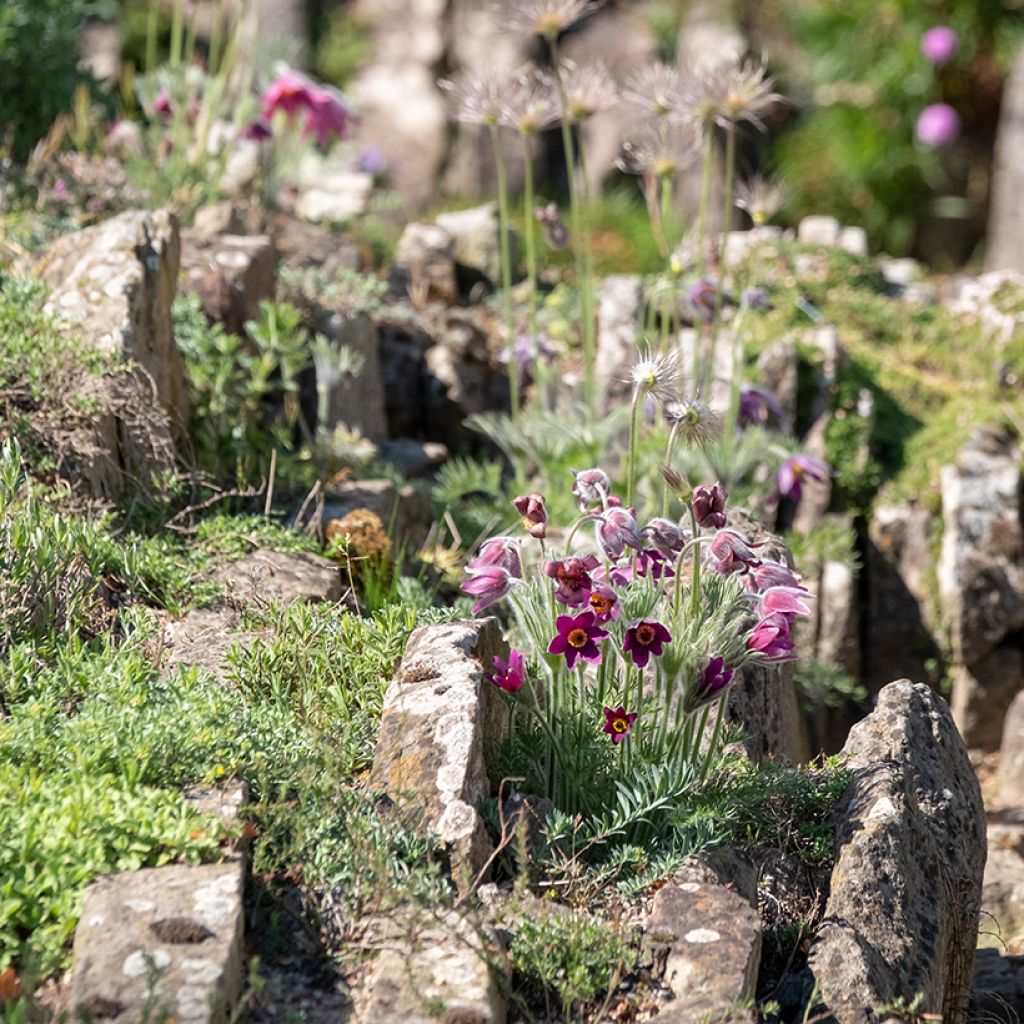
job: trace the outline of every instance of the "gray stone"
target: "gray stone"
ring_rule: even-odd
[[[368,173],[350,170],[325,170],[307,171],[302,181],[296,185],[294,194],[283,193],[282,207],[293,211],[298,217],[315,223],[346,224],[366,213],[373,191],[373,177]]]
[[[477,272],[494,284],[501,284],[501,253],[497,204],[490,202],[474,208],[439,214],[435,219],[436,225],[447,231],[451,238],[451,250],[457,264]],[[512,267],[516,265],[517,238],[510,238]]]
[[[406,935],[398,937],[378,956],[369,982],[365,1009],[361,1017],[363,1024],[437,1024],[438,1020],[455,1024],[504,1024],[506,1017],[504,990],[479,949],[480,937],[467,922],[449,913],[435,926],[421,931],[411,942]]]
[[[798,240],[801,244],[831,247],[838,247],[840,238],[840,225],[836,218],[829,216],[806,216],[799,222],[797,234]]]
[[[81,1014],[118,1024],[134,1024],[148,1013],[155,1018],[163,1012],[183,1024],[226,1024],[243,985],[244,865],[238,860],[224,864],[203,866],[173,866],[124,872],[99,879],[86,889],[81,916],[75,935],[72,978],[68,1002],[73,1015]]]
[[[455,260],[452,236],[441,226],[413,222],[405,226],[397,246],[394,265],[408,274],[410,295],[419,303],[431,300],[454,304],[458,295],[455,273]]]
[[[798,389],[798,370],[799,358],[795,342],[790,338],[783,338],[769,346],[758,358],[757,365],[762,387],[777,399],[783,411],[781,417],[774,417],[769,425],[788,437],[794,434],[797,411]]]
[[[837,812],[836,858],[824,917],[812,944],[808,962],[818,986],[820,1006],[844,1022],[869,1021],[872,1008],[922,992],[921,1012],[941,1014],[944,1021],[960,1024],[966,1019],[986,853],[984,810],[979,786],[947,705],[928,687],[903,680],[882,689],[874,712],[852,729],[843,753],[855,776]]]
[[[447,461],[450,453],[446,446],[438,442],[421,442],[408,438],[400,438],[381,443],[378,447],[378,457],[381,461],[391,464],[401,471],[407,478],[412,479],[428,476],[437,468]]]
[[[241,209],[229,200],[205,205],[196,212],[193,222],[193,232],[207,238],[221,235],[230,235],[243,236],[247,234],[246,219]]]
[[[919,282],[924,275],[924,270],[918,261],[908,257],[902,258],[888,258],[880,261],[880,269],[885,281],[899,289],[908,289]]]
[[[248,785],[243,781],[235,781],[220,785],[195,785],[187,787],[184,792],[185,801],[200,813],[215,815],[229,828],[239,821],[242,809],[248,799]]]
[[[274,248],[278,254],[282,265],[294,269],[317,268],[329,280],[342,271],[358,271],[360,267],[360,256],[357,246],[347,237],[328,227],[311,223],[281,213],[271,221],[270,232]]]
[[[383,440],[387,435],[384,388],[381,369],[379,335],[373,320],[365,314],[348,315],[336,313],[329,317],[323,333],[336,352],[345,346],[361,360],[361,368],[357,374],[340,373],[335,358],[314,356],[318,393],[322,388],[326,395],[327,421],[316,425],[329,433],[340,424],[359,431],[364,437],[374,441]]]
[[[493,656],[508,654],[496,618],[422,627],[412,634],[395,678],[385,696],[380,731],[369,782],[370,788],[388,795],[425,830],[434,831],[450,848],[455,880],[464,885],[482,869],[492,849],[477,803],[491,793],[488,769],[504,731],[509,710],[494,687],[484,679],[484,673],[493,669]]]
[[[868,253],[868,238],[865,229],[859,226],[846,226],[841,229],[838,242],[840,248],[858,257],[866,257]]]
[[[950,670],[953,682],[951,701],[954,716],[963,737],[970,747],[988,751],[997,750],[1005,733],[1003,725],[1004,718],[1017,694],[1024,690],[1024,651],[1016,647],[1000,646],[969,667],[961,664],[954,664]]]
[[[1024,689],[1014,697],[1006,714],[1003,728],[999,772],[1001,799],[1009,806],[1024,807]]]
[[[285,606],[298,602],[338,602],[342,595],[341,575],[337,563],[317,555],[304,552],[280,552],[267,549],[260,549],[216,571],[213,577],[224,585],[228,599],[263,605],[275,603]]]
[[[644,931],[644,947],[654,954],[655,964],[664,963],[663,983],[673,992],[674,1000],[666,1005],[655,1019],[670,1024],[698,1024],[709,1019],[718,1020],[739,1003],[754,997],[761,947],[761,923],[755,908],[740,894],[721,885],[698,881],[672,881],[658,889]]]
[[[1019,944],[1024,940],[1024,858],[1018,850],[1011,847],[996,845],[990,841],[984,875],[982,894],[982,913],[979,945],[1002,947]]]
[[[321,519],[324,526],[332,520],[341,518],[358,509],[367,509],[376,514],[395,543],[410,552],[418,551],[425,540],[432,522],[432,510],[429,496],[411,483],[398,489],[391,480],[374,480],[342,481],[328,488]]]
[[[1020,202],[1024,181],[1024,168],[1021,164],[1020,155],[1024,141],[1024,48],[1018,48],[1011,70],[1005,81],[995,147],[985,266],[991,270],[1024,270],[1024,211]]]
[[[262,634],[238,631],[240,615],[229,607],[194,609],[182,618],[165,622],[160,639],[159,663],[166,668],[197,668],[209,673],[216,681],[224,681],[227,671],[227,655],[236,644],[249,644]]]
[[[180,257],[180,241],[177,218],[167,211],[129,211],[89,228],[59,238],[35,270],[53,289],[46,308],[75,324],[86,341],[100,351],[135,364],[148,377],[176,438],[185,437],[188,415],[183,365],[173,334],[171,308],[176,291]]]
[[[643,300],[642,278],[638,275],[610,275],[601,281],[598,309],[595,372],[598,387],[604,392],[606,405],[610,406],[629,392],[629,370],[638,357],[638,340],[640,335]]]
[[[276,291],[276,257],[269,238],[265,235],[253,236],[223,234],[211,235],[186,230],[182,235],[181,266],[183,290],[196,292],[200,296],[206,316],[212,321],[221,323],[229,333],[242,334],[246,321],[258,319],[260,301],[273,299]]]
[[[969,1020],[991,1024],[1018,1024],[1024,1016],[1024,955],[1002,956],[996,949],[982,948],[977,950],[969,1016]]]

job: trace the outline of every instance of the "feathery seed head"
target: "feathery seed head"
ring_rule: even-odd
[[[509,11],[502,8],[500,13],[509,19],[508,23],[513,30],[529,35],[538,35],[552,40],[579,20],[589,15],[597,8],[598,4],[589,0],[516,0]]]

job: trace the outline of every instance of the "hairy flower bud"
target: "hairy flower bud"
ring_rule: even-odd
[[[728,495],[726,489],[717,481],[714,485],[699,485],[694,488],[692,503],[694,514],[698,525],[705,528],[720,529],[727,524],[726,506]]]
[[[524,527],[533,538],[542,539],[546,536],[546,527],[548,520],[544,497],[538,493],[531,493],[526,495],[517,496],[512,502],[517,511],[523,518]]]

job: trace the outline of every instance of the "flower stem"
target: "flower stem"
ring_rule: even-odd
[[[701,586],[701,555],[699,546],[695,544],[693,549],[692,558],[691,591],[691,615],[696,617],[699,609],[699,601]],[[696,519],[692,501],[688,504],[694,541],[698,538],[700,529]]]
[[[707,216],[710,203],[711,188],[714,160],[714,147],[713,124],[709,122],[704,128],[704,147],[701,197],[699,209],[697,238],[698,248],[698,260],[699,276],[703,278],[706,268],[706,248]]]
[[[516,349],[515,327],[512,305],[512,274],[509,229],[509,210],[507,176],[504,155],[500,142],[497,126],[490,125],[490,134],[497,174],[499,213],[499,223],[503,304],[507,341],[510,353],[509,374],[511,413],[514,422],[518,419],[520,402],[519,389],[519,365]]]
[[[722,727],[722,723],[725,713],[728,690],[719,698],[713,730],[701,767],[700,778],[703,782],[706,777],[712,762],[717,756],[717,748]],[[707,709],[711,705],[707,705],[705,711],[705,722],[707,715]]]
[[[640,400],[641,392],[639,388],[635,388],[631,408],[629,427],[629,442],[627,456],[627,489],[626,506],[631,507],[633,502],[636,467],[636,453]]]
[[[534,198],[534,185],[531,155],[530,136],[523,133],[524,169],[523,215],[527,271],[530,288],[530,329],[533,342],[533,356],[536,369],[536,326],[538,283],[535,226],[533,214]]]
[[[716,356],[725,274],[727,236],[732,222],[732,206],[735,165],[736,135],[734,126],[730,126],[726,132],[725,181],[718,271],[715,290],[714,308],[711,325],[710,374],[713,381],[717,371]]]
[[[674,448],[678,432],[678,423],[674,423],[670,432],[666,452],[665,461],[665,465],[671,469],[671,466]],[[662,517],[667,519],[669,508],[670,496],[670,489],[667,481],[663,481]]]

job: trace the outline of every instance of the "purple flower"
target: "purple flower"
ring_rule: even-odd
[[[747,641],[747,648],[757,652],[770,660],[782,660],[789,657],[795,646],[790,636],[790,624],[786,616],[779,613],[771,613],[756,624]]]
[[[960,135],[960,118],[954,109],[946,103],[936,103],[924,108],[918,118],[916,125],[916,134],[921,143],[930,147],[941,147],[953,143]]]
[[[519,541],[506,537],[495,537],[484,542],[478,553],[467,565],[467,571],[471,572],[481,568],[497,566],[504,568],[513,578],[522,579],[522,569],[519,551]]]
[[[700,527],[719,529],[723,528],[727,522],[726,507],[728,492],[717,482],[713,485],[698,485],[694,489],[691,501],[696,521]]]
[[[647,548],[640,551],[635,560],[635,577],[650,577],[656,580],[672,578],[676,573],[668,556],[659,549],[655,548]]]
[[[730,529],[720,529],[712,541],[710,547],[713,569],[724,575],[748,571],[761,563],[752,549],[740,534]]]
[[[681,552],[686,542],[686,535],[679,525],[661,517],[650,520],[644,527],[642,533],[650,539],[658,550],[667,557],[675,557]]]
[[[606,706],[602,709],[606,719],[601,731],[609,735],[613,744],[617,745],[623,741],[630,732],[637,717],[637,713],[627,713],[623,704],[614,709]]]
[[[588,555],[581,557],[570,557],[560,561],[547,561],[544,566],[544,573],[555,580],[557,587],[555,596],[558,601],[570,607],[580,607],[586,604],[593,585],[590,573],[600,565],[596,556]]]
[[[173,114],[173,104],[169,93],[165,88],[158,92],[153,101],[152,108],[153,113],[157,115],[164,120],[168,120]]]
[[[745,581],[750,588],[756,592],[762,591],[775,587],[788,587],[801,588],[801,576],[788,567],[778,562],[765,560],[751,570]]]
[[[772,415],[780,419],[785,413],[778,401],[770,392],[749,385],[741,390],[739,398],[738,423],[741,428],[753,423],[765,425]]]
[[[71,195],[63,178],[59,178],[54,182],[53,192],[55,197],[62,202],[68,200]]]
[[[741,302],[744,307],[748,309],[760,311],[768,311],[775,308],[765,289],[758,286],[754,286],[744,290],[741,297]]]
[[[931,64],[942,65],[950,61],[958,50],[958,38],[956,32],[948,26],[934,26],[923,33],[920,42],[921,53]]]
[[[603,470],[596,468],[582,471],[573,471],[574,481],[572,492],[577,499],[580,508],[584,510],[595,503],[604,503],[607,498],[611,485],[610,478]]]
[[[355,118],[342,93],[333,87],[321,86],[310,90],[308,96],[308,111],[305,129],[307,134],[315,136],[318,147],[324,150],[334,139],[345,139],[350,135],[352,122]]]
[[[542,539],[546,536],[546,527],[548,520],[544,496],[538,493],[531,493],[526,495],[517,496],[512,502],[517,511],[523,518],[524,527],[533,538]]]
[[[262,119],[256,119],[247,124],[239,134],[239,138],[243,140],[262,142],[269,141],[272,137],[272,131],[268,124]]]
[[[262,96],[263,116],[268,122],[279,110],[290,117],[302,109],[309,109],[311,92],[314,87],[311,81],[304,76],[294,72],[286,72],[274,80]]]
[[[700,672],[693,697],[699,703],[703,703],[718,696],[730,683],[735,673],[734,669],[724,669],[724,659],[720,656],[716,656],[709,659],[704,669]]]
[[[802,495],[802,478],[807,477],[823,483],[830,478],[831,471],[827,464],[812,456],[802,454],[789,457],[783,462],[777,473],[777,485],[779,494],[798,503]]]
[[[663,652],[663,645],[671,640],[671,634],[663,624],[655,621],[640,620],[627,629],[622,649],[630,655],[635,666],[643,669],[648,663],[651,656],[660,656]]]
[[[614,506],[598,516],[597,539],[606,556],[613,560],[621,558],[627,546],[638,551],[643,548],[643,539],[638,522],[630,510]]]
[[[511,693],[520,689],[524,681],[525,672],[522,654],[515,649],[511,649],[507,662],[498,656],[494,656],[493,661],[496,672],[484,674],[486,679],[501,689]]]
[[[358,168],[362,171],[375,176],[385,173],[388,167],[386,157],[380,148],[371,144],[363,147],[360,153]]]
[[[802,587],[786,586],[774,586],[765,590],[761,596],[760,605],[760,612],[763,617],[776,613],[787,615],[810,615],[810,608],[804,601],[812,595]]]
[[[705,322],[710,323],[713,319],[715,310],[716,286],[711,280],[701,279],[690,287],[687,297],[688,303],[699,318]]]
[[[471,576],[460,585],[461,592],[477,597],[472,610],[475,615],[505,597],[511,588],[513,578],[507,570],[499,566],[483,566],[475,569],[466,568]]]
[[[559,616],[556,620],[557,635],[553,638],[548,647],[548,652],[556,655],[563,654],[566,659],[567,667],[571,670],[578,659],[595,664],[601,660],[601,654],[596,641],[605,639],[609,634],[595,623],[595,613],[588,611],[576,616]]]
[[[587,604],[594,613],[597,622],[603,623],[619,618],[621,611],[618,605],[618,597],[610,587],[598,586],[591,591],[587,599]]]

